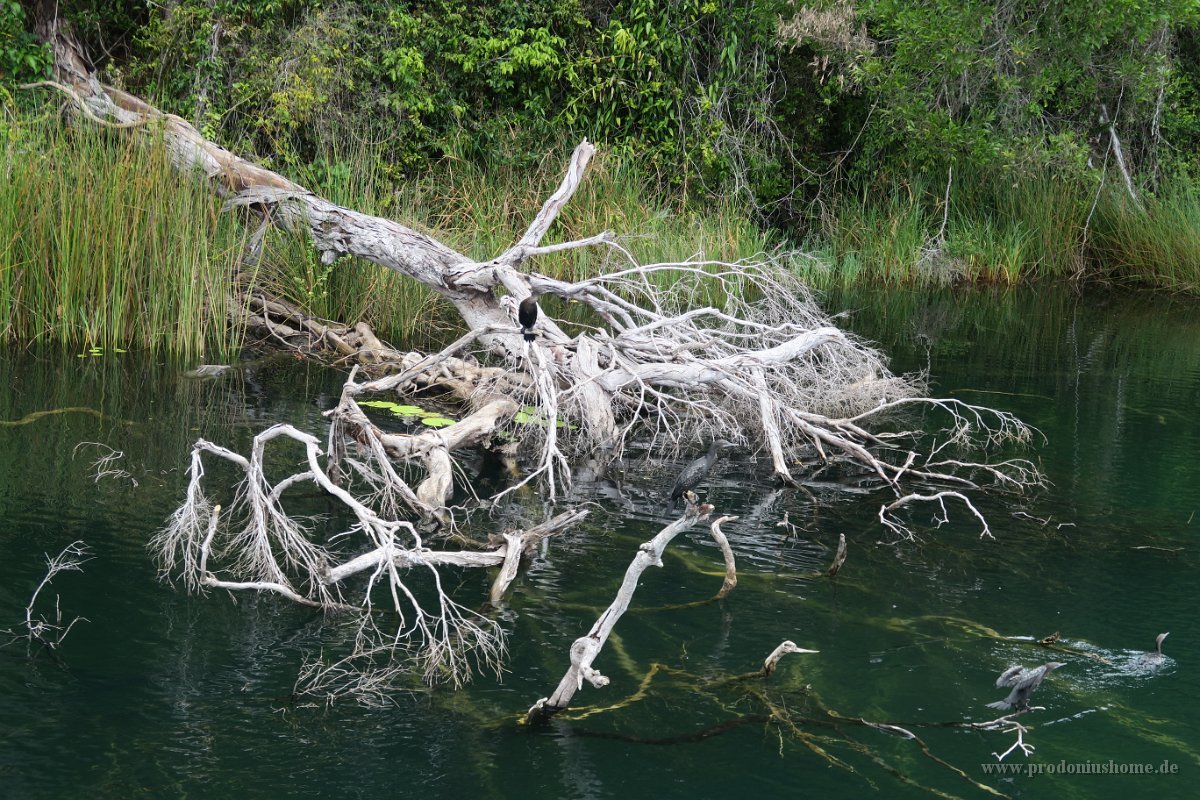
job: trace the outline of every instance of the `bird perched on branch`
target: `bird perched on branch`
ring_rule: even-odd
[[[532,330],[538,318],[537,293],[532,293],[530,296],[521,301],[518,307],[518,320],[522,328],[522,333],[524,337],[525,341],[534,341],[536,335]]]
[[[1026,668],[1019,665],[1010,667],[996,681],[996,687],[1012,687],[1010,694],[1003,700],[988,704],[987,707],[1002,710],[1013,708],[1025,711],[1029,706],[1029,698],[1033,692],[1050,672],[1066,665],[1061,662],[1049,662],[1038,667]]]
[[[689,464],[683,469],[677,478],[671,490],[669,498],[669,507],[674,507],[676,503],[686,492],[695,488],[706,478],[721,452],[726,449],[734,447],[732,443],[723,439],[717,439],[711,444],[707,453]]]

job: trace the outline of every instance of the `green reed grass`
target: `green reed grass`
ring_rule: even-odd
[[[822,236],[814,244],[828,253],[833,267],[812,272],[815,283],[838,287],[866,283],[924,286],[946,282],[1012,284],[1023,281],[1080,279],[1119,282],[1200,295],[1200,194],[1186,178],[1169,179],[1156,194],[1143,193],[1140,204],[1134,203],[1119,181],[1096,182],[1095,176],[1073,176],[1048,170],[1018,174],[964,170],[954,175],[948,213],[944,206],[945,187],[930,182],[878,186],[842,198],[827,219]],[[932,270],[922,255],[934,248],[939,252]]]
[[[240,333],[228,327],[229,282],[249,232],[238,217],[223,213],[205,182],[177,174],[162,149],[105,130],[61,128],[56,120],[24,121],[5,129],[0,157],[0,338],[11,340],[54,340],[81,347],[134,347],[190,353],[235,350]],[[386,173],[386,155],[361,144],[346,144],[290,176],[333,202],[402,221],[481,261],[497,255],[516,242],[561,178],[570,147],[552,148],[540,165],[477,164],[453,152],[417,180],[398,181]],[[778,244],[730,206],[695,212],[655,196],[630,157],[600,156],[547,239],[556,242],[612,229],[643,263],[697,257],[733,261],[775,248]],[[322,265],[303,235],[273,230],[266,237],[256,281],[318,316],[345,321],[368,320],[381,335],[417,347],[444,340],[461,322],[443,299],[419,283],[373,264],[349,258]],[[613,267],[612,254],[602,249],[586,249],[540,259],[529,268],[572,281]]]
[[[1181,180],[1168,186],[1157,195],[1143,195],[1141,208],[1137,206],[1127,194],[1114,190],[1107,193],[1097,205],[1091,228],[1091,242],[1095,260],[1104,265],[1105,276],[1117,281],[1152,285],[1159,288],[1191,294],[1200,294],[1200,193],[1192,185]]]
[[[1200,294],[1200,194],[1181,181],[1136,205],[1117,189],[1045,173],[994,174],[964,170],[954,175],[947,209],[944,178],[881,182],[837,195],[804,245],[809,255],[797,255],[780,234],[756,227],[747,211],[729,202],[690,207],[657,187],[665,185],[631,154],[599,150],[580,188],[546,237],[549,244],[612,230],[641,263],[672,262],[689,258],[734,261],[766,253],[780,254],[818,289],[868,284],[923,286],[968,282],[1008,285],[1027,280],[1093,276]],[[207,182],[179,175],[160,147],[116,133],[86,128],[64,129],[57,120],[6,115],[0,122],[0,340],[54,340],[77,346],[134,347],[193,354],[236,350],[241,333],[228,325],[229,282],[249,232],[239,217],[223,213]],[[541,163],[479,161],[463,145],[418,178],[403,179],[389,171],[387,155],[371,143],[345,142],[289,176],[336,203],[401,221],[480,261],[494,257],[516,242],[560,180],[571,145],[549,147]],[[426,348],[455,334],[462,322],[438,294],[397,273],[352,258],[322,265],[302,235],[271,230],[256,277],[262,285],[321,317],[351,322],[365,319],[386,339]],[[563,279],[578,280],[625,265],[607,248],[588,248],[536,259],[525,268]],[[693,301],[720,304],[722,298],[711,291]],[[666,272],[653,278],[668,286],[676,278]]]
[[[830,263],[828,269],[814,264],[804,269],[805,278],[820,286],[833,287],[847,286],[862,282],[893,284],[914,282],[926,243],[936,233],[938,222],[922,188],[903,184],[890,184],[882,191],[872,187],[842,194],[821,222],[820,231],[806,242],[806,247],[823,252]]]
[[[62,128],[57,120],[18,119],[0,130],[0,340],[56,341],[85,349],[89,346],[135,348],[193,354],[212,350],[224,354],[237,346],[238,333],[228,326],[229,278],[242,248],[244,230],[237,220],[220,213],[220,203],[204,182],[183,177],[172,168],[162,147],[144,146],[108,131]]]

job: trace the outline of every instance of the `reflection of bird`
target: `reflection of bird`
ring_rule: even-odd
[[[521,301],[518,308],[518,320],[522,328],[522,333],[526,341],[534,341],[535,335],[532,330],[537,321],[538,313],[537,299],[538,295],[535,293]]]
[[[1050,671],[1066,665],[1061,662],[1049,662],[1041,666],[1032,668],[1025,668],[1019,665],[1011,667],[999,676],[996,682],[997,687],[1012,687],[1010,694],[1003,700],[988,704],[987,707],[1002,710],[1006,710],[1014,707],[1018,710],[1024,710],[1028,708],[1029,697]]]
[[[1156,637],[1156,651],[1153,653],[1144,653],[1137,661],[1138,664],[1144,666],[1152,666],[1160,664],[1164,658],[1162,651],[1162,642],[1169,634],[1169,632],[1160,634]]]
[[[711,444],[707,453],[689,464],[681,471],[670,492],[669,503],[673,507],[677,500],[682,497],[684,493],[697,487],[706,477],[723,449],[734,447],[732,443],[723,439],[717,439]]]

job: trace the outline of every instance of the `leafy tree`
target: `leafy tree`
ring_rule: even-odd
[[[863,0],[857,4],[857,19],[864,24],[871,43],[869,52],[844,61],[848,83],[863,93],[873,112],[866,139],[869,153],[891,157],[901,170],[926,170],[951,160],[965,160],[983,165],[1028,166],[1082,164],[1089,154],[1089,138],[1099,138],[1101,109],[1105,107],[1141,163],[1150,167],[1161,139],[1161,122],[1173,77],[1173,45],[1180,30],[1196,23],[1198,6],[1190,0],[1070,0],[1054,3],[1014,0],[992,3],[945,0]]]
[[[20,82],[44,76],[52,65],[52,57],[47,47],[39,43],[34,36],[25,29],[26,17],[25,11],[17,0],[0,0],[0,84]]]

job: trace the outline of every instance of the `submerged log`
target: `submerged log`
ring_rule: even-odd
[[[547,718],[568,707],[574,694],[581,689],[585,680],[598,689],[608,685],[609,679],[592,666],[618,621],[629,607],[641,575],[650,566],[662,567],[662,553],[676,536],[709,516],[713,507],[706,505],[696,506],[694,494],[688,493],[686,510],[682,517],[664,528],[651,540],[641,545],[630,564],[614,599],[605,611],[601,614],[588,633],[576,639],[570,648],[570,666],[555,690],[549,697],[540,699],[527,711],[527,720],[532,721]]]

